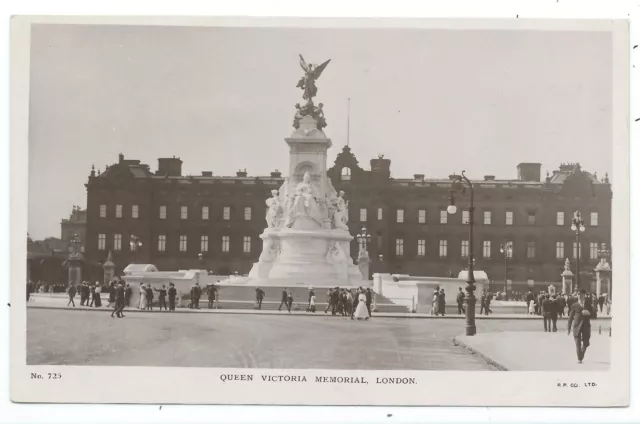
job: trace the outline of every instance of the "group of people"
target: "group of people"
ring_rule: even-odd
[[[527,314],[534,315],[544,316],[545,309],[544,304],[545,300],[549,300],[553,302],[552,307],[557,313],[561,317],[565,315],[565,308],[570,308],[573,303],[579,298],[579,292],[575,291],[570,294],[562,293],[558,295],[549,292],[541,291],[535,294],[530,289],[526,296]],[[585,295],[586,301],[593,306],[594,310],[611,315],[611,301],[606,294],[602,294],[598,295],[585,291]]]
[[[75,307],[75,295],[80,294],[80,306],[89,307],[103,307],[102,303],[101,294],[106,290],[109,294],[108,304],[104,306],[109,308],[115,305],[117,294],[117,288],[121,283],[123,286],[123,301],[125,306],[129,304],[131,296],[132,290],[129,284],[125,284],[122,280],[115,280],[110,282],[104,290],[100,282],[92,283],[84,281],[77,285],[70,284],[67,290],[69,300],[67,306]]]
[[[143,310],[152,311],[153,309],[154,291],[158,293],[158,305],[160,310],[171,311],[175,311],[175,302],[177,294],[174,284],[170,281],[168,290],[164,283],[160,289],[153,287],[148,282],[146,286],[141,281],[139,290],[140,294],[140,298],[138,306],[138,309]],[[167,296],[169,300],[168,307],[167,306]]]
[[[331,310],[332,315],[350,316],[351,320],[368,320],[371,316],[371,308],[373,293],[370,288],[357,287],[354,294],[351,289],[336,287],[330,288],[327,292],[327,306],[324,312],[327,313]],[[308,311],[315,312],[315,294],[313,290],[309,291],[309,307]],[[314,305],[311,311],[312,301]]]

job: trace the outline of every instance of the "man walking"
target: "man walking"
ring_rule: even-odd
[[[293,298],[292,294],[290,290],[287,290],[287,309],[289,313],[291,312],[292,302],[293,302]]]
[[[485,309],[487,292],[486,293],[486,289],[487,288],[483,289],[482,294],[480,300],[480,307],[481,305],[480,311],[480,315],[482,315],[483,314]]]
[[[281,311],[282,306],[285,305],[285,307],[287,306],[288,298],[287,288],[285,288],[282,290],[281,297],[281,302],[278,308],[278,311]]]
[[[313,297],[315,295],[313,287],[309,287],[308,302],[307,312],[310,312],[311,308],[311,301]]]
[[[152,289],[150,283],[148,283],[146,289],[146,303],[147,301],[146,308],[149,312],[150,311],[152,310],[154,294]]]
[[[327,312],[332,306],[332,297],[333,289],[329,288],[327,292],[327,306],[324,312],[327,313]]]
[[[445,298],[445,294],[444,289],[441,289],[438,298],[438,312],[443,316],[445,316],[445,307],[446,303]]]
[[[116,296],[114,309],[110,317],[114,317],[114,312],[118,318],[125,317],[123,313],[124,308],[125,304],[124,302],[125,292],[124,284],[121,280],[116,289]]]
[[[73,283],[71,283],[68,289],[69,303],[68,301],[67,307],[71,304],[72,304],[74,308],[75,306],[74,298],[76,294],[76,289]]]
[[[564,315],[564,309],[566,305],[566,300],[564,294],[560,294],[560,296],[556,298],[556,309],[559,316],[559,317],[563,317]]]
[[[261,308],[265,293],[260,287],[258,287],[255,289],[256,297],[256,301],[257,309],[260,310],[261,310]]]
[[[568,314],[568,325],[567,332],[568,336],[572,331],[575,340],[578,363],[581,365],[587,349],[590,344],[591,326],[590,320],[592,316],[595,318],[595,316],[592,305],[586,301],[586,294],[584,289],[580,290],[578,300],[571,305]]]
[[[208,308],[212,310],[216,297],[216,290],[215,285],[212,285],[208,287],[208,291],[207,296],[208,294]]]
[[[541,312],[543,317],[544,327],[544,332],[551,332],[551,315],[552,303],[548,293],[544,298],[541,303]]]
[[[534,296],[531,290],[530,288],[526,296],[526,304],[527,306],[526,313],[529,313],[530,305],[530,303],[534,301]]]
[[[154,288],[155,291],[159,292],[159,308],[161,311],[164,305],[165,312],[167,309],[166,299],[167,293],[166,286],[163,284],[161,289],[159,290]]]
[[[335,287],[331,295],[331,309],[332,315],[334,315],[335,316],[337,311],[339,307],[340,295],[340,291],[339,287]]]
[[[365,293],[366,299],[366,305],[369,317],[371,317],[371,310],[372,296],[372,292],[370,288],[367,288]]]
[[[175,301],[177,293],[173,283],[171,281],[169,284],[168,297],[169,295],[169,311],[175,311]]]
[[[493,298],[493,294],[491,292],[487,292],[485,298],[485,305],[484,307],[485,311],[485,315],[490,315],[488,314],[493,312],[492,311],[490,308],[490,305]]]
[[[461,287],[459,287],[459,291],[457,295],[456,299],[458,310],[458,314],[462,314],[466,313],[464,306],[464,295],[463,291]]]

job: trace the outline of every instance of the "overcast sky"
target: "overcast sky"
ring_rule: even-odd
[[[331,163],[346,141],[347,98],[351,98],[350,146],[363,168],[369,169],[369,160],[381,153],[391,160],[392,176],[405,178],[419,172],[429,177],[445,177],[464,168],[473,179],[490,173],[500,178],[516,178],[516,165],[521,162],[542,162],[543,172],[555,169],[562,162],[580,162],[586,170],[602,175],[612,171],[612,54],[610,34],[599,32],[325,29],[301,29],[46,25],[32,28],[30,119],[29,232],[34,239],[60,235],[60,220],[67,217],[74,204],[86,207],[86,182],[92,163],[101,170],[118,160],[118,153],[148,163],[155,172],[158,157],[181,156],[184,174],[208,170],[220,175],[232,175],[242,167],[251,175],[266,175],[274,169],[287,170],[288,149],[283,139],[291,134],[295,103],[303,101],[296,84],[302,73],[297,60],[300,52],[309,63],[333,59],[318,81],[318,102],[323,102],[328,126],[325,133],[334,141],[328,157]]]

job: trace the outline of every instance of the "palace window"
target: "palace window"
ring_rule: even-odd
[[[513,254],[515,249],[514,248],[514,242],[512,241],[507,241],[507,243],[506,244],[511,246],[511,248],[509,249],[507,249],[507,258],[513,258]]]
[[[251,237],[249,236],[244,236],[243,239],[243,252],[246,253],[250,253],[251,251]]]
[[[590,245],[590,259],[594,260],[597,259],[598,259],[598,243],[594,242],[591,242]]]
[[[360,208],[360,222],[367,222],[367,209],[365,208]]]
[[[462,212],[462,216],[461,220],[462,224],[469,224],[469,211],[467,210],[463,210]]]
[[[558,241],[560,242],[556,242],[556,259],[564,259],[564,242]]]
[[[439,256],[442,257],[447,257],[448,252],[447,251],[447,240],[439,240]]]
[[[396,239],[396,256],[402,256],[403,254],[403,243],[404,243],[403,239]]]
[[[122,218],[122,205],[120,204],[118,205],[116,205],[115,212],[115,217],[118,218]]]
[[[209,207],[207,206],[202,206],[201,215],[201,219],[204,220],[209,220]]]
[[[528,215],[528,221],[527,221],[529,225],[535,225],[536,223],[536,216],[535,212],[529,212]]]
[[[397,212],[397,223],[403,223],[404,221],[404,210],[402,209],[398,209]]]
[[[99,234],[98,237],[98,250],[104,251],[105,249],[106,251],[106,234]]]
[[[167,210],[166,206],[160,206],[159,209],[159,218],[162,219],[166,219],[166,212]]]
[[[535,258],[535,253],[536,249],[535,242],[533,241],[528,241],[527,244],[527,258],[531,259]]]
[[[341,180],[345,180],[344,181],[352,179],[351,178],[351,169],[347,167],[343,167],[341,171]]]
[[[426,254],[426,240],[422,239],[419,239],[418,242],[418,256],[425,256]]]
[[[461,257],[468,257],[469,255],[469,241],[467,240],[462,240],[461,243]]]
[[[598,212],[591,212],[590,216],[591,220],[591,226],[593,227],[597,227],[598,225]]]
[[[378,220],[382,220],[383,218],[383,210],[382,208],[378,208],[377,211]]]
[[[230,240],[229,236],[222,236],[222,252],[229,252],[229,248]]]
[[[182,252],[186,252],[187,250],[187,236],[185,235],[180,235],[179,240],[179,251]]]
[[[157,248],[158,252],[165,252],[166,250],[166,235],[162,234],[160,235],[158,235],[158,243]]]
[[[223,220],[230,220],[230,208],[229,206],[225,206],[224,208],[223,206]]]
[[[132,218],[134,219],[138,219],[139,217],[139,209],[138,205],[132,205]]]
[[[513,225],[513,212],[511,211],[506,211],[505,216],[505,225]]]
[[[122,238],[121,234],[114,234],[114,243],[113,247],[115,251],[120,251],[122,247]]]
[[[107,207],[106,204],[101,204],[99,214],[100,218],[106,218],[106,211]]]
[[[491,241],[483,241],[483,257],[486,258],[490,258],[491,256]]]
[[[208,235],[202,235],[201,237],[200,252],[208,252],[209,242],[209,240]]]
[[[491,211],[484,211],[483,216],[483,221],[484,225],[491,225],[491,217],[492,219]]]
[[[557,212],[556,221],[556,225],[559,226],[564,226],[564,220],[565,216],[563,211],[559,211]]]
[[[181,219],[184,220],[188,219],[188,207],[186,206],[181,206]]]
[[[448,216],[446,209],[441,209],[440,212],[440,224],[447,224]]]
[[[581,243],[580,245],[576,242],[574,240],[573,245],[573,258],[582,258],[581,251]]]
[[[246,221],[250,221],[252,218],[252,211],[251,207],[245,207],[244,210],[244,220]]]
[[[426,210],[422,209],[418,210],[418,223],[423,224],[427,223],[426,222]]]

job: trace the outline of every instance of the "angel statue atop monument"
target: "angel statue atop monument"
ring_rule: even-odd
[[[279,220],[282,207],[280,201],[278,197],[278,190],[271,190],[272,198],[267,199],[265,202],[268,208],[267,212],[266,217],[268,228],[274,228],[278,227]]]
[[[296,218],[300,216],[305,216],[310,218],[322,226],[322,217],[316,194],[313,186],[311,183],[311,177],[309,172],[305,172],[303,179],[296,187],[294,195],[287,199],[285,227],[291,228]]]
[[[303,99],[311,102],[313,97],[315,97],[317,93],[317,88],[315,82],[320,76],[331,59],[326,61],[320,65],[307,64],[302,55],[300,55],[300,65],[305,73],[296,86],[304,90]]]

